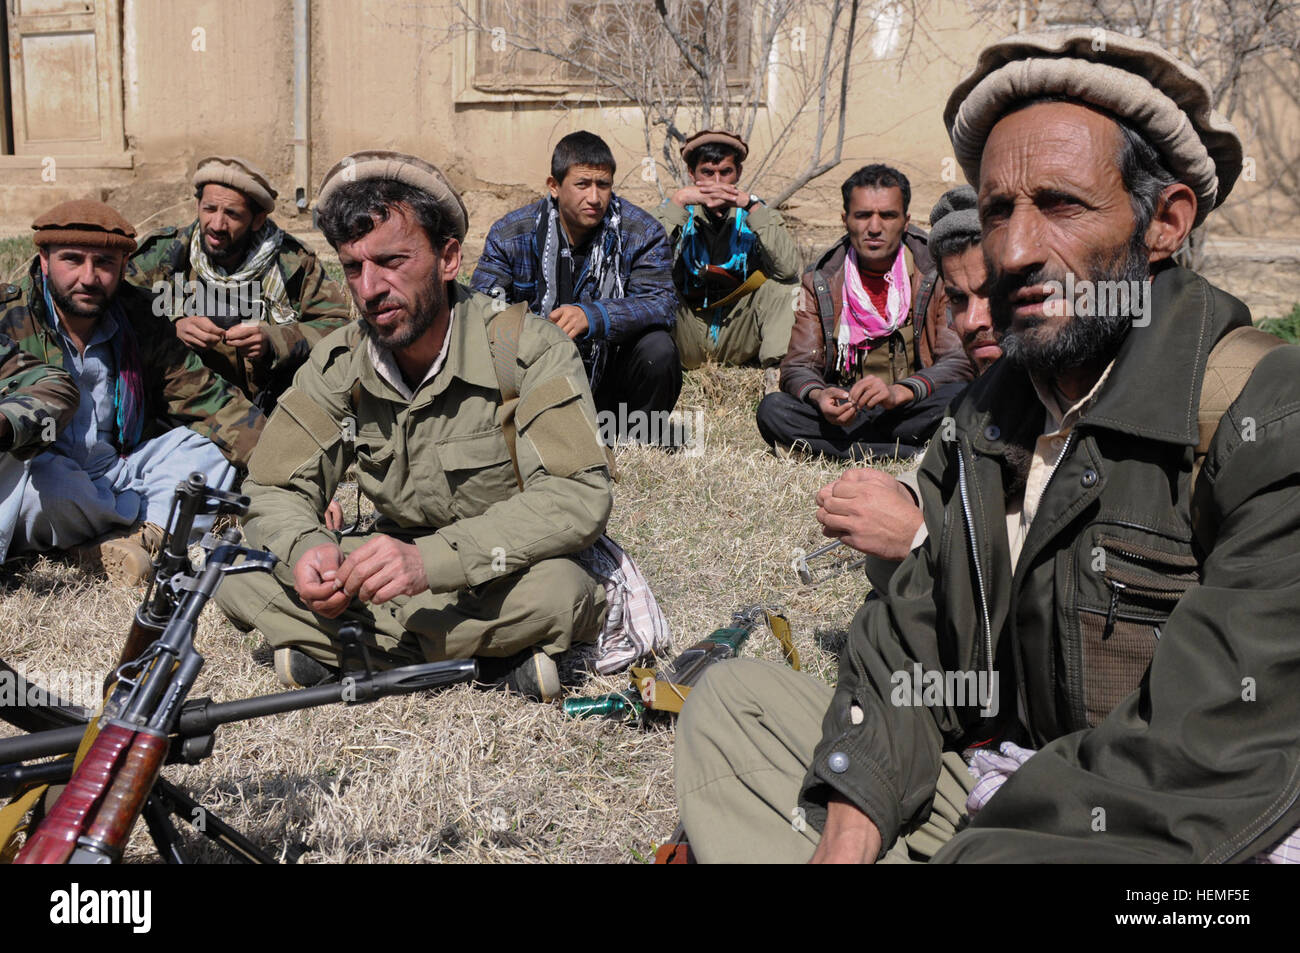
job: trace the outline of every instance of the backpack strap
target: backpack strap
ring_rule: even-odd
[[[1207,360],[1198,411],[1199,440],[1195,449],[1192,473],[1191,514],[1193,532],[1202,539],[1209,528],[1205,523],[1205,496],[1208,492],[1208,485],[1202,486],[1199,478],[1205,458],[1224,414],[1240,396],[1258,363],[1267,353],[1285,343],[1277,337],[1252,326],[1242,326],[1231,331],[1216,343]]]
[[[527,313],[527,302],[521,301],[495,314],[487,323],[488,341],[502,399],[502,403],[497,413],[497,422],[501,429],[507,445],[518,485],[523,489],[523,483],[519,469],[516,446],[517,438],[515,415],[519,401],[518,362],[519,343]]]

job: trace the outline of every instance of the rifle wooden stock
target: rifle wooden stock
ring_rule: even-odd
[[[87,826],[88,819],[110,785],[125,754],[130,750],[136,733],[123,725],[104,725],[54,807],[24,845],[14,862],[20,864],[55,864],[66,863]]]
[[[164,765],[169,745],[167,738],[151,732],[137,732],[124,760],[84,835],[90,840],[105,847],[116,856],[124,846]]]

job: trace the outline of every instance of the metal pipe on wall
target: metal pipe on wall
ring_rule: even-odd
[[[300,215],[307,210],[310,200],[310,38],[311,9],[310,0],[293,0],[293,35],[294,39],[293,100],[294,191],[296,212]]]

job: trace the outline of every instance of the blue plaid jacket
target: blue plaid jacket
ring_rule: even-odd
[[[672,251],[662,226],[641,208],[622,200],[622,234],[624,253],[620,266],[627,295],[621,299],[598,300],[592,296],[599,293],[585,272],[575,281],[576,302],[587,315],[589,330],[576,341],[585,359],[592,344],[602,340],[613,346],[656,327],[670,330],[675,323],[677,299],[672,280]],[[500,286],[508,303],[526,301],[535,311],[539,302],[540,254],[537,235],[540,217],[551,200],[547,195],[536,203],[512,211],[493,224],[487,236],[485,248],[471,279],[472,290],[488,294]]]

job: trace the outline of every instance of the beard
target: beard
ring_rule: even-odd
[[[1092,316],[1068,315],[1059,326],[1037,317],[1030,319],[1026,327],[1012,331],[1014,307],[1009,297],[1018,290],[1055,281],[1065,287],[1065,274],[1054,274],[1044,267],[1030,273],[997,275],[990,287],[990,313],[995,330],[1002,335],[999,342],[1006,360],[1032,374],[1050,377],[1070,369],[1105,364],[1118,352],[1135,318],[1132,309],[1108,309],[1108,295],[1096,294],[1096,311]],[[1089,280],[1096,287],[1106,287],[1101,282],[1139,282],[1149,278],[1148,252],[1141,233],[1135,230],[1125,245],[1113,253],[1098,253],[1088,263],[1089,274],[1075,276],[1075,285]]]
[[[112,296],[97,290],[95,292],[98,297],[98,303],[89,305],[71,298],[72,292],[78,290],[75,286],[66,292],[47,279],[48,286],[51,298],[61,313],[66,316],[87,319],[95,319],[103,315],[107,309]],[[81,289],[86,291],[91,289]]]
[[[394,351],[405,349],[421,337],[434,323],[438,316],[447,306],[447,292],[443,283],[437,280],[429,294],[418,297],[409,305],[405,305],[410,315],[406,321],[393,328],[381,331],[366,318],[364,308],[361,326],[366,336],[377,344]],[[383,298],[371,311],[381,310],[392,302]]]

